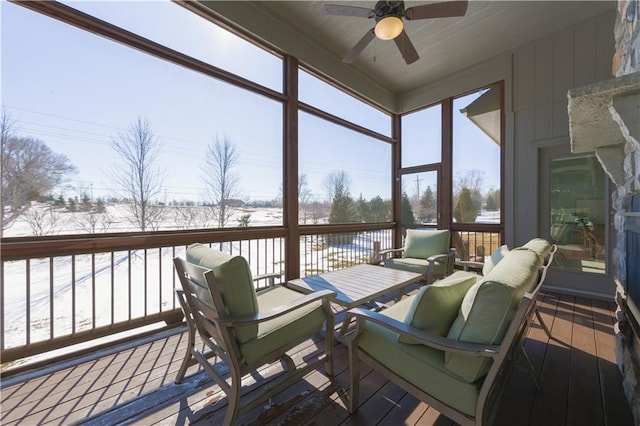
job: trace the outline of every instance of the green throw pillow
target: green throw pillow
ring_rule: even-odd
[[[483,277],[484,276],[488,275],[493,268],[509,253],[508,245],[502,245],[496,250],[487,258],[486,257],[482,270]]]
[[[458,271],[452,275],[433,284],[423,287],[413,300],[404,322],[413,327],[420,329],[437,336],[446,336],[451,325],[457,316],[463,299],[468,290],[477,281],[477,275],[462,271]],[[398,336],[398,342],[414,344],[419,343],[405,336]]]

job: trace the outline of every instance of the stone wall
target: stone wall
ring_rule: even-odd
[[[618,12],[615,26],[615,30],[616,51],[613,59],[612,70],[612,74],[617,77],[623,75],[629,74],[640,70],[640,0],[618,0]]]
[[[631,194],[640,192],[640,146],[637,128],[634,135],[626,135],[625,155],[623,160],[624,182],[618,185],[613,195],[613,208],[615,213],[616,245],[613,255],[615,270],[615,280],[617,285],[616,300],[619,306],[616,313],[617,321],[615,326],[616,338],[616,355],[617,363],[623,377],[623,388],[630,405],[636,424],[640,424],[640,339],[629,322],[624,303],[626,296],[624,289],[626,277],[626,263],[630,260],[626,256],[625,225],[628,217],[627,212]],[[615,25],[616,52],[613,58],[612,73],[617,77],[640,72],[640,0],[618,0],[618,13]],[[640,104],[638,110],[640,114]]]

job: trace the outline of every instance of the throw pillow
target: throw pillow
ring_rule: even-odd
[[[482,270],[483,277],[484,276],[488,275],[493,268],[509,253],[509,249],[507,245],[502,245],[496,250],[487,258],[486,257]]]
[[[414,298],[404,322],[411,326],[437,336],[446,336],[451,325],[457,316],[463,299],[467,291],[477,281],[477,275],[462,271],[458,271],[452,275],[433,284],[423,287]],[[399,336],[398,341],[403,343],[418,344],[413,339],[403,336]]]

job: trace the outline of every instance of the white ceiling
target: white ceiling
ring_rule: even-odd
[[[488,1],[470,0],[465,17],[405,21],[405,28],[421,59],[408,66],[402,58],[394,42],[374,39],[351,66],[340,61],[375,23],[372,19],[328,15],[323,12],[323,4],[340,4],[371,8],[375,7],[376,1],[279,1],[223,2],[200,0],[203,4],[276,46],[310,64],[322,63],[326,71],[336,79],[353,74],[393,96],[400,95],[430,84],[455,73],[472,67],[540,38],[605,12],[615,10],[616,2],[612,0],[606,1]],[[406,8],[427,3],[427,1],[405,1]],[[346,84],[358,84],[357,78]]]
[[[397,94],[404,93],[433,82],[549,34],[614,8],[616,1],[479,1],[471,0],[465,17],[409,21],[405,21],[405,28],[421,58],[414,64],[406,65],[393,41],[374,40],[350,66],[367,75],[380,85]],[[326,15],[322,10],[325,3],[351,5],[373,9],[376,1],[265,1],[257,2],[258,7],[271,14],[275,14],[294,28],[296,32],[303,34],[337,57],[342,58],[375,23],[372,19]],[[430,3],[426,1],[405,1],[405,7]]]

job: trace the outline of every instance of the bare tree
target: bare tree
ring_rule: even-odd
[[[203,219],[206,215],[202,213],[202,209],[196,206],[181,205],[183,206],[175,206],[171,208],[174,223],[177,229],[192,229],[205,226],[201,226]]]
[[[68,175],[76,171],[69,158],[62,154],[55,154],[42,140],[14,136],[15,128],[14,123],[3,108],[0,117],[0,130],[2,181],[0,200],[2,216],[2,230],[6,229],[23,213],[28,209],[31,201],[37,200],[61,184]]]
[[[42,207],[40,206],[33,206],[25,212],[23,216],[25,221],[31,229],[34,236],[39,236],[55,234],[59,230],[61,216],[53,210],[51,206]]]
[[[327,195],[327,200],[332,201],[336,195],[349,194],[350,188],[351,180],[346,171],[342,170],[338,170],[327,175],[323,182],[323,187]]]
[[[310,214],[309,204],[312,194],[312,192],[309,186],[306,174],[300,174],[298,181],[298,206],[303,224],[306,224]]]
[[[232,214],[229,204],[232,199],[239,197],[239,182],[238,177],[233,171],[239,160],[239,155],[233,143],[226,137],[221,139],[217,136],[214,144],[209,144],[202,172],[206,191],[206,195],[210,202],[214,207],[215,216],[217,220],[217,225],[220,229],[225,226]]]
[[[161,206],[154,202],[160,193],[165,176],[165,172],[154,166],[161,147],[157,138],[154,134],[148,121],[139,117],[129,127],[126,131],[122,131],[112,139],[112,146],[122,161],[111,173],[124,198],[128,201],[131,214],[130,221],[142,231],[159,229],[163,211]]]
[[[88,233],[107,232],[110,228],[114,221],[113,218],[106,210],[100,211],[97,209],[93,208],[90,210],[74,214],[74,220],[77,226],[82,230]]]
[[[476,169],[469,170],[464,170],[457,174],[454,183],[454,192],[459,194],[463,187],[465,187],[472,191],[479,191],[483,189],[486,174],[484,170]]]

